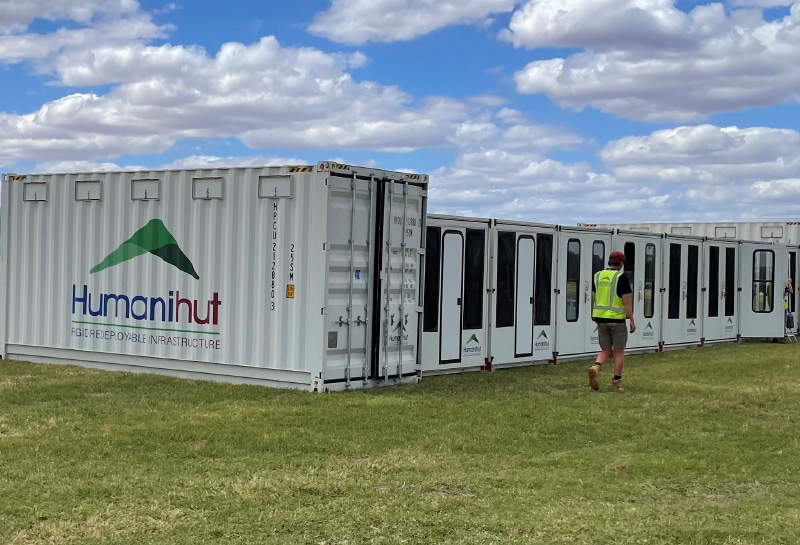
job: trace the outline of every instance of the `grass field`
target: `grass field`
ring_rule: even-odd
[[[0,362],[0,544],[198,544],[202,543],[293,544],[441,543],[452,544],[529,543],[554,544],[800,544],[800,346],[767,343],[697,349],[628,358],[624,394],[609,393],[610,369],[604,369],[601,394],[586,387],[586,362],[428,379],[417,385],[353,393],[320,395],[186,381],[154,376],[99,372],[69,367]]]

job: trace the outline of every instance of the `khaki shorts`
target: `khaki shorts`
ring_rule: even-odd
[[[627,325],[624,321],[623,323],[598,323],[599,344],[603,350],[612,348],[617,349],[625,349],[628,337],[628,330]]]

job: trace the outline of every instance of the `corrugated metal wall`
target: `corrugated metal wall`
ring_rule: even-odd
[[[40,180],[48,183],[47,202],[23,202],[23,181],[10,181],[5,206],[8,248],[4,248],[8,265],[7,344],[68,349],[290,370],[317,371],[322,363],[322,324],[320,314],[324,293],[324,253],[322,249],[327,209],[323,174],[307,173],[294,174],[292,199],[258,198],[259,176],[287,175],[286,168],[244,169],[62,175],[28,177],[27,182]],[[80,299],[84,285],[94,298],[104,293],[167,299],[171,290],[181,297],[199,301],[202,318],[216,292],[221,302],[217,326],[190,323],[184,315],[179,322],[159,324],[113,316],[103,317],[83,316],[79,302],[73,315],[73,285]],[[149,252],[121,264],[93,274],[90,270],[153,219],[161,220],[196,269],[198,280]],[[192,198],[193,178],[222,177],[223,199],[200,200]],[[160,196],[158,201],[136,201],[131,199],[131,179],[160,179]],[[101,180],[102,194],[99,202],[75,202],[75,180]],[[294,273],[295,298],[285,297],[290,272]],[[189,341],[190,346],[167,345],[166,336]],[[77,335],[101,330],[102,339]],[[307,342],[307,335],[319,336]],[[99,308],[96,298],[91,306]]]

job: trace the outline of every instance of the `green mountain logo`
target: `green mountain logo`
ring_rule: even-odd
[[[543,329],[543,332],[542,330],[537,338],[537,340],[542,338],[543,337],[546,339],[548,339],[548,337],[545,331]]]
[[[691,319],[690,326],[696,326],[696,323],[694,319],[692,321]]]
[[[647,327],[646,325],[645,330],[649,330],[648,329],[652,330],[653,328],[651,322],[648,322]]]
[[[153,219],[110,254],[101,262],[91,269],[90,273],[93,274],[115,266],[147,253],[151,253],[189,275],[199,280],[199,276],[190,260],[179,247],[175,239],[161,220]]]
[[[405,333],[406,331],[405,325],[404,325],[402,321],[399,321],[397,325],[393,330],[394,331],[391,332],[396,333],[402,329],[402,332]]]
[[[727,322],[728,324],[732,324],[733,322],[732,323],[732,318],[728,318]]]
[[[477,334],[473,334],[467,342],[466,344],[469,344],[474,342],[476,344],[480,344],[480,343],[476,335]]]

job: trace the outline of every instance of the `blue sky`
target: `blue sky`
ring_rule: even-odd
[[[310,163],[325,159],[432,174],[430,210],[444,213],[557,222],[799,219],[800,184],[800,0],[732,0],[724,3],[665,0],[328,0],[265,3],[248,0],[173,2],[142,0],[3,0],[0,6],[0,65],[6,84],[0,88],[0,171],[17,172]]]

